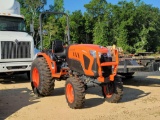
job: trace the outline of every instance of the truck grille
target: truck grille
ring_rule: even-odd
[[[26,58],[31,58],[31,43],[29,42],[22,42],[6,41],[1,41],[1,59],[11,59]]]

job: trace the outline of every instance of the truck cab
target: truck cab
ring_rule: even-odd
[[[34,44],[33,37],[27,33],[26,28],[25,21],[23,15],[20,15],[20,5],[17,1],[13,0],[0,0],[0,73],[5,73],[9,74],[14,73],[25,73],[23,72],[29,73],[31,68],[31,64],[34,58]]]

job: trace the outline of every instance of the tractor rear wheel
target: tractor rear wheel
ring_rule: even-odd
[[[41,96],[47,96],[51,94],[54,89],[54,84],[55,80],[52,79],[54,78],[52,78],[50,69],[46,61],[43,57],[39,57],[41,58],[36,58],[33,62],[31,68],[31,85],[33,90],[36,95]]]
[[[123,84],[120,77],[116,76],[115,75],[115,80],[112,82],[110,82],[102,86],[102,93],[106,101],[112,103],[117,103],[122,98],[123,92]]]
[[[65,94],[66,100],[70,108],[77,109],[82,108],[84,104],[85,96],[85,87],[83,82],[77,78],[70,77],[70,79],[69,77],[66,81],[65,88]]]

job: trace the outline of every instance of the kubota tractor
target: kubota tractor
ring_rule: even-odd
[[[113,103],[118,102],[122,98],[123,92],[123,85],[120,78],[117,76],[118,58],[118,54],[117,50],[114,50],[113,53],[116,61],[112,61],[112,57],[110,51],[106,48],[99,45],[89,44],[70,44],[68,16],[64,13],[47,12],[43,12],[40,16],[40,33],[42,33],[42,24],[41,20],[43,15],[49,13],[66,15],[68,32],[67,33],[68,43],[68,47],[64,47],[63,41],[59,40],[54,40],[51,45],[51,49],[46,50],[42,50],[41,52],[37,54],[37,58],[33,62],[31,68],[31,85],[34,92],[36,94],[39,96],[48,96],[54,90],[54,86],[55,80],[62,80],[60,79],[66,80],[65,87],[65,94],[66,100],[70,108],[77,109],[83,107],[85,100],[85,92],[87,88],[99,85],[102,89],[102,93],[106,101]],[[40,37],[42,42],[42,34]],[[43,41],[41,45],[43,47]]]

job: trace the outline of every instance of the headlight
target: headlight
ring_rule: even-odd
[[[98,52],[99,58],[101,58],[102,53]]]
[[[90,55],[94,57],[95,59],[96,57],[96,51],[92,50],[90,50]]]

